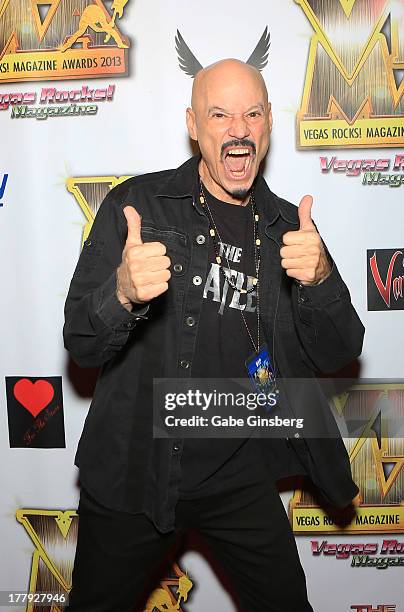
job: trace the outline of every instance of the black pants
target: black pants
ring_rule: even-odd
[[[69,612],[139,612],[145,609],[145,599],[157,585],[167,567],[167,560],[173,561],[178,553],[182,538],[190,529],[197,530],[232,585],[239,609],[246,612],[314,612],[307,599],[304,573],[299,561],[296,545],[281,499],[267,472],[250,465],[250,481],[240,486],[240,478],[230,478],[220,491],[211,495],[194,499],[181,499],[176,505],[176,529],[168,534],[161,534],[145,515],[113,511],[102,507],[82,490],[78,511],[79,519],[78,539],[73,574],[73,587],[70,595]],[[197,576],[189,576],[197,584]],[[216,612],[212,601],[212,612]]]

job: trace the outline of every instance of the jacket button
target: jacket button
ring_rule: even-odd
[[[173,270],[178,273],[179,273],[183,271],[183,267],[182,264],[178,263],[175,263],[173,267]]]
[[[175,443],[173,446],[173,450],[174,452],[178,452],[180,449],[180,448],[179,444]]]
[[[181,360],[180,363],[181,368],[186,369],[188,369],[190,364],[189,361],[185,360]]]
[[[193,327],[195,324],[195,319],[191,316],[190,316],[186,318],[186,325],[190,327]]]
[[[300,298],[299,299],[301,303],[305,303],[309,301],[309,298],[308,297],[304,295],[300,295]]]
[[[88,247],[92,245],[92,241],[91,239],[87,239],[84,243],[84,245]]]
[[[199,286],[202,282],[202,280],[201,276],[197,275],[193,277],[193,283],[195,286]]]
[[[197,236],[196,239],[197,244],[201,245],[205,243],[206,239],[204,235],[202,234],[201,234]]]
[[[299,433],[295,433],[294,436],[296,439],[300,438],[300,434]]]

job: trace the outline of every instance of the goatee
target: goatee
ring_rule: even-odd
[[[232,191],[231,192],[232,197],[238,200],[243,201],[248,197],[249,193],[249,189],[243,188],[245,189],[239,188],[241,189],[236,189]]]

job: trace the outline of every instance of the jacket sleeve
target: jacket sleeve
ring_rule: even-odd
[[[301,342],[304,359],[312,369],[322,373],[331,373],[340,369],[354,360],[361,354],[364,334],[364,328],[351,302],[349,291],[342,279],[334,262],[330,259],[333,267],[328,278],[318,285],[308,286],[297,282],[293,284],[292,293],[292,300],[295,324]]]
[[[147,317],[148,306],[141,307],[135,311],[129,312],[122,306],[116,295],[116,269],[120,265],[127,234],[126,222],[120,202],[124,202],[128,190],[123,183],[109,193],[101,205],[94,221],[89,237],[85,242],[72,279],[65,305],[65,322],[63,330],[65,348],[69,351],[78,365],[85,367],[98,367],[116,355],[126,343],[130,334],[137,324]]]

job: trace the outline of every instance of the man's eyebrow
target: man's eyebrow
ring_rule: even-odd
[[[231,114],[231,113],[222,107],[214,106],[208,109],[209,114],[213,112],[219,112],[227,114]],[[252,111],[257,108],[259,108],[263,113],[264,111],[264,105],[261,103],[257,103],[257,104],[252,106],[244,112],[248,113]]]
[[[264,111],[264,105],[261,103],[257,103],[257,104],[249,108],[246,112],[250,112],[256,108],[258,108],[262,111]]]
[[[220,107],[214,106],[212,108],[211,106],[208,110],[209,113],[217,111],[225,113],[229,112]]]

